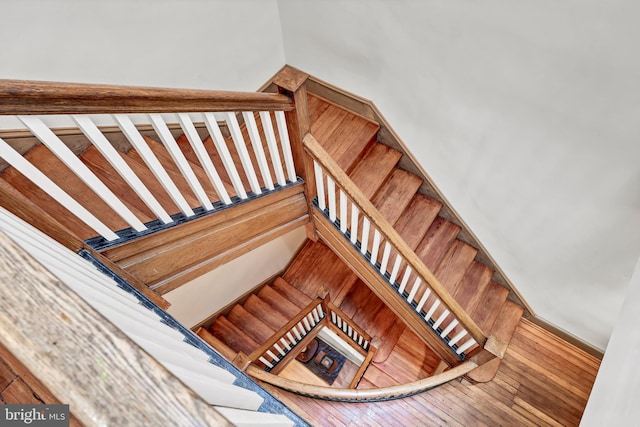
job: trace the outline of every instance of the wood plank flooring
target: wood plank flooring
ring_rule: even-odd
[[[267,386],[272,393],[315,426],[498,426],[578,426],[598,369],[600,361],[523,318],[517,328],[496,378],[488,383],[473,385],[455,381],[413,397],[387,402],[357,404],[320,401],[302,397]],[[385,368],[375,364],[367,373],[359,388],[369,388],[374,380],[381,385],[386,382],[391,382]],[[397,369],[411,365],[402,361],[415,356],[413,348],[409,347],[402,352],[394,352],[386,363]],[[417,374],[405,368],[405,380]]]

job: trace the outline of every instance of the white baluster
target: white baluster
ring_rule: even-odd
[[[283,168],[271,119],[270,113],[267,111],[259,112],[269,151],[272,164],[278,184],[282,186],[286,186],[286,181]]]
[[[413,301],[418,289],[420,284],[421,284],[421,280],[418,276],[415,281],[413,286],[407,298],[407,300],[410,304]]]
[[[366,340],[365,341],[362,347],[366,350],[367,350],[370,344],[370,342]]]
[[[347,198],[345,194],[341,188],[339,191],[340,197],[340,229],[343,234],[346,234],[347,228],[347,220],[348,216],[347,209]]]
[[[171,132],[162,117],[158,114],[149,114],[149,118],[156,133],[167,150],[178,168],[195,194],[199,201],[206,210],[213,210],[213,206],[207,195],[177,143]]]
[[[362,346],[363,338],[361,335],[358,340],[358,345]]]
[[[174,202],[185,216],[190,217],[195,214],[176,186],[149,147],[129,117],[124,115],[113,115],[120,128],[129,141],[140,155],[151,171],[158,180]]]
[[[320,165],[314,160],[314,169],[316,185],[317,192],[318,206],[323,212],[326,208],[326,203],[324,183],[323,175],[323,171]]]
[[[270,190],[274,190],[274,186],[267,161],[255,118],[254,113],[250,112],[243,112],[242,114],[245,122],[260,171],[266,187]]]
[[[280,340],[281,344],[286,348],[287,352],[291,350],[291,345],[283,338],[285,337],[281,337]]]
[[[308,333],[306,332],[308,332],[304,327],[302,323],[298,323],[297,325],[298,329],[303,337],[304,336]]]
[[[410,266],[407,266],[402,280],[398,290],[398,294],[402,295],[404,291],[410,277],[412,271]]]
[[[73,119],[83,133],[129,185],[140,198],[162,222],[166,224],[173,222],[170,216],[135,173],[120,155],[90,118],[87,116],[74,115]]]
[[[442,333],[440,334],[443,338],[447,336],[458,324],[459,323],[457,319],[453,319],[453,320],[447,327],[443,329]]]
[[[416,311],[419,313],[426,302],[431,292],[431,291],[428,287],[423,294],[419,302],[416,307]]]
[[[336,323],[339,328],[342,328],[342,320],[340,316],[338,316],[337,319],[337,323]]]
[[[293,325],[295,326],[291,329],[299,342],[302,338],[302,337],[297,328],[297,325]]]
[[[324,314],[323,309],[321,304],[320,304],[316,307],[320,318],[323,318],[324,316]]]
[[[389,259],[390,258],[391,246],[388,241],[386,243],[385,241],[385,246],[381,263],[380,272],[384,275],[386,272]],[[393,281],[390,282],[393,283]]]
[[[462,354],[464,351],[473,346],[476,344],[475,340],[472,338],[471,338],[467,341],[456,350],[457,355],[458,354]]]
[[[289,181],[294,182],[297,180],[290,142],[285,117],[284,111],[276,111],[275,114],[276,120],[285,161],[285,163],[289,179]]]
[[[245,199],[248,197],[244,188],[240,177],[220,129],[213,113],[205,113],[204,116],[206,126],[216,149],[220,156],[226,171],[237,194],[240,199]]]
[[[234,112],[226,112],[226,121],[233,141],[240,158],[241,163],[244,169],[244,171],[249,181],[250,187],[254,194],[262,194],[253,164],[252,163],[239,125]]]
[[[347,335],[351,337],[352,337],[353,330],[352,329],[351,325],[347,325],[347,330],[348,328]]]
[[[273,369],[274,365],[268,361],[262,356],[260,356],[259,359],[263,364],[271,369]]]
[[[389,281],[393,284],[395,283],[400,268],[402,263],[402,258],[399,253],[398,255],[397,253],[395,260],[394,265],[391,272]]]
[[[0,138],[0,156],[23,175],[48,194],[82,221],[107,240],[112,241],[120,237],[116,234],[90,212],[71,197],[55,183],[25,159],[6,142]]]
[[[365,215],[363,218],[363,226],[361,240],[361,252],[364,256],[367,252],[367,250],[369,235],[370,227],[370,223],[367,217]]]
[[[445,310],[436,321],[433,326],[433,328],[434,330],[438,328],[447,317],[449,314],[450,313],[449,310]]]
[[[466,330],[462,330],[457,334],[449,341],[449,345],[452,346],[457,343],[460,339],[466,335],[467,335],[467,331]]]
[[[336,324],[337,322],[337,320],[336,313],[332,311],[331,313],[331,317],[332,323]]]
[[[228,205],[232,203],[227,191],[201,139],[189,115],[185,113],[179,113],[177,116],[180,125],[202,167],[207,175],[215,190],[221,200]]]
[[[280,360],[280,358],[275,355],[271,350],[267,350],[266,353],[269,357],[271,357],[274,362],[276,362]]]
[[[147,228],[116,195],[66,146],[38,117],[32,116],[19,116],[19,118],[40,141],[106,203],[123,219],[133,228],[137,231],[142,231]]]
[[[427,320],[431,319],[435,311],[440,304],[440,300],[436,298],[435,302],[432,305],[428,311],[425,315],[425,319]]]
[[[337,217],[336,200],[335,184],[331,177],[327,175],[327,191],[329,210],[329,217],[331,221],[335,223]]]
[[[380,232],[376,229],[374,229],[374,237],[371,251],[370,264],[375,265],[377,261],[377,258],[380,244],[381,236]]]
[[[315,322],[312,314],[310,312],[306,317],[306,318],[311,326],[311,327],[315,326],[316,322]]]
[[[313,317],[316,324],[320,321],[320,317],[317,311],[317,308],[314,308],[312,311]]]
[[[277,343],[274,343],[273,347],[283,356],[287,355],[286,354],[282,349]]]
[[[351,211],[351,228],[350,232],[351,234],[351,238],[350,236],[351,243],[355,244],[357,242],[358,232],[359,210],[355,203],[352,203],[351,206],[352,207]]]
[[[298,341],[295,339],[294,338],[292,334],[291,335],[291,331],[288,331],[286,335],[290,342],[294,344]]]

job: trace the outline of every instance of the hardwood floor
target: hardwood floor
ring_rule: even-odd
[[[488,383],[472,385],[455,381],[413,397],[387,402],[357,404],[320,401],[302,397],[267,386],[272,393],[313,425],[320,426],[496,426],[578,426],[601,361],[522,318],[518,326],[496,378]],[[411,357],[412,351],[394,352],[393,365],[400,366],[405,357]],[[375,373],[366,372],[372,378]]]

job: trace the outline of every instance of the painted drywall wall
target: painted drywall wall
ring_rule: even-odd
[[[585,427],[600,427],[629,425],[640,417],[640,407],[637,402],[640,391],[640,367],[638,363],[640,356],[640,334],[638,334],[638,325],[640,321],[640,314],[638,310],[640,303],[640,260],[634,272],[628,291],[613,332],[590,396],[580,426]]]
[[[640,126],[640,57],[634,54],[640,33],[636,20],[640,5],[632,1],[484,1],[309,1],[279,0],[286,62],[340,87],[373,100],[461,216],[468,223],[539,316],[603,350],[606,345],[640,251],[640,145],[638,141]]]
[[[219,267],[179,288],[168,293],[163,296],[172,304],[167,311],[187,327],[192,327],[218,311],[259,284],[281,271],[289,262],[305,240],[306,236],[304,227],[300,227],[264,245],[259,247],[232,261]]]
[[[209,89],[254,91],[284,64],[284,58],[278,10],[275,0],[243,0],[234,2],[222,0],[120,0],[102,1],[68,0],[3,0],[0,5],[1,24],[0,29],[0,78],[24,79]]]

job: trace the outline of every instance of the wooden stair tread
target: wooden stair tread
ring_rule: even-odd
[[[524,309],[519,305],[509,300],[506,300],[501,309],[495,321],[491,330],[490,335],[495,337],[501,342],[507,344],[510,342],[523,314]]]
[[[278,292],[268,285],[265,285],[257,294],[259,297],[281,313],[286,317],[290,319],[296,316],[301,310],[294,304],[288,300]]]
[[[374,141],[379,128],[378,124],[346,110],[328,101],[309,93],[308,99],[311,122],[310,131],[327,152],[338,164],[344,171],[349,172],[355,164],[365,153],[367,149]]]
[[[284,279],[281,277],[277,277],[271,285],[271,286],[281,294],[286,296],[291,302],[295,304],[301,309],[305,308],[313,300],[311,298],[290,284]]]
[[[224,316],[219,316],[209,330],[212,335],[220,340],[236,352],[242,352],[248,355],[260,346],[259,344],[247,334],[238,328]]]
[[[442,206],[442,204],[421,194],[416,194],[396,222],[394,228],[411,249],[415,250],[418,245],[437,216]]]
[[[213,203],[220,200],[220,197],[214,187],[208,175],[201,164],[187,137],[183,134],[176,139],[177,143],[195,174],[210,200]],[[214,164],[214,168],[218,174],[226,191],[230,195],[235,195],[235,191],[230,182],[225,181],[222,177],[221,171]]]
[[[459,232],[460,227],[438,216],[433,222],[426,233],[425,237],[416,249],[416,254],[432,272],[434,271],[440,263]]]
[[[196,330],[197,335],[205,341],[219,353],[229,361],[233,361],[237,353],[223,342],[214,336],[206,329],[200,326],[197,331]]]
[[[403,154],[383,144],[375,143],[362,160],[358,162],[352,171],[349,176],[354,183],[363,193],[370,200],[391,174]]]
[[[454,294],[474,259],[478,251],[477,249],[457,239],[450,247],[443,259],[434,273],[437,278],[443,284],[450,294]]]
[[[272,329],[276,331],[283,327],[289,320],[278,311],[273,309],[270,305],[252,293],[247,299],[243,305],[246,311],[252,314],[258,318]]]
[[[320,242],[308,241],[304,247],[295,258],[287,269],[283,276],[286,281],[308,296],[313,297],[318,295],[325,290],[332,289],[331,300],[339,306],[338,296],[343,288],[352,286],[357,279],[357,275],[338,258],[327,246]]]
[[[480,262],[474,261],[465,274],[460,284],[452,295],[461,307],[468,313],[477,306],[478,302],[489,283],[490,283],[493,272],[490,268]]]
[[[257,317],[250,313],[242,305],[235,305],[226,317],[235,325],[242,330],[255,341],[260,344],[265,342],[274,335],[275,331]]]
[[[97,236],[97,232],[83,222],[78,220],[72,213],[32,182],[11,166],[4,170],[0,176],[6,183],[15,189],[26,198],[30,200],[41,209],[45,211],[52,217],[69,230],[72,230],[79,239],[84,240]]]
[[[382,342],[377,351],[373,360],[379,362],[386,360],[389,355],[394,348],[399,338],[406,326],[384,302],[373,293],[362,281],[358,280],[345,297],[339,308],[357,325],[372,336],[377,336],[381,338]]]
[[[395,169],[389,178],[383,185],[371,200],[373,204],[387,221],[394,224],[408,205],[422,184],[422,180],[418,177],[401,169]]]
[[[156,218],[156,216],[140,197],[139,197],[131,187],[104,157],[95,146],[92,145],[80,155],[80,159],[113,193],[131,209],[135,209],[138,217],[142,222],[147,222]]]
[[[156,199],[169,215],[172,215],[180,212],[178,207],[145,163],[141,161],[139,154],[134,149],[130,149],[123,157],[125,161]]]
[[[500,307],[503,305],[507,298],[509,291],[498,283],[492,281],[485,289],[476,307],[469,312],[471,317],[485,334],[489,331],[498,316]]]
[[[61,161],[42,144],[38,144],[26,153],[24,157],[46,175],[68,194],[89,211],[113,231],[129,228],[129,224],[123,219],[112,209],[74,173],[66,167],[62,161]],[[94,231],[92,237],[98,235]]]

